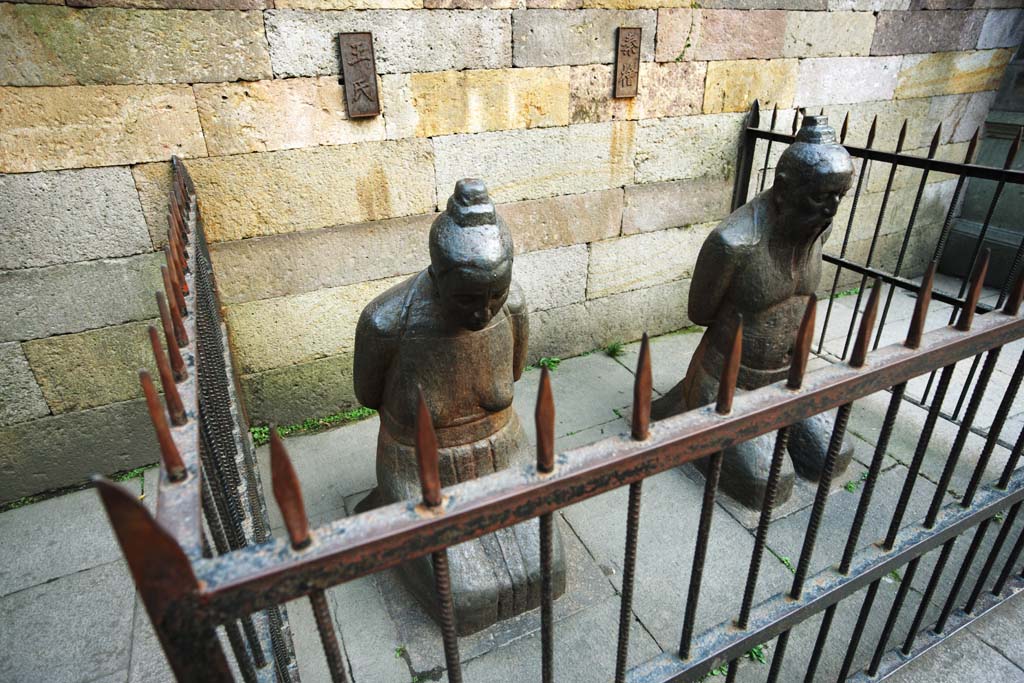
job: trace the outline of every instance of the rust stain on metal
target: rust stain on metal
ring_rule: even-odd
[[[554,468],[555,409],[549,370],[543,366],[535,410],[535,422],[537,437],[537,463],[538,471],[549,474]]]
[[[368,32],[340,33],[339,41],[342,69],[348,116],[352,118],[374,117],[380,114],[379,98],[372,33]]]
[[[187,420],[185,409],[170,368],[159,339],[159,335],[156,326],[150,325],[147,330],[160,378],[172,424],[179,426],[185,424]]]
[[[907,336],[905,346],[915,349],[919,347],[924,329],[928,310],[931,300],[931,295],[937,263],[933,260],[928,266],[922,280]]]
[[[652,392],[653,385],[649,338],[645,331],[642,338],[634,384],[633,399],[633,412],[631,424],[631,433],[633,438],[637,440],[643,440],[648,438],[650,431]]]
[[[817,303],[817,295],[811,294],[808,298],[808,302],[797,334],[787,380],[787,387],[791,389],[799,389],[803,383],[814,333]]]
[[[270,425],[270,447],[272,482],[273,492],[284,521],[293,549],[299,550],[309,546],[312,540],[300,485],[296,473],[275,425]]]
[[[973,323],[976,308],[982,292],[991,254],[990,249],[984,249],[971,275],[969,288],[965,302],[956,325],[956,329],[962,331],[969,331]]]
[[[743,315],[737,315],[735,328],[728,352],[725,355],[723,367],[720,377],[716,407],[716,411],[720,414],[727,414],[731,412],[739,373],[742,351]]]
[[[851,367],[860,368],[865,364],[871,335],[877,315],[882,286],[882,281],[876,277],[864,312],[862,316],[849,362]]]
[[[418,409],[415,426],[416,432],[415,446],[424,504],[434,509],[442,503],[439,469],[437,440],[432,421],[431,415],[421,387],[418,391]]]
[[[638,92],[642,29],[638,27],[618,27],[617,32],[615,69],[614,98],[634,98]]]
[[[145,370],[139,370],[140,381],[146,401],[148,410],[156,433],[161,455],[161,460],[168,477],[172,481],[179,481],[185,478],[187,473],[184,463],[171,435],[164,409],[149,372]]]

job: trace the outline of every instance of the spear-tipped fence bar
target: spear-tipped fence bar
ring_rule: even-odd
[[[636,375],[632,426],[627,433],[559,454],[554,449],[554,403],[548,374],[543,372],[537,404],[537,466],[509,470],[442,489],[438,472],[437,447],[429,409],[421,395],[416,428],[416,450],[423,494],[421,505],[399,503],[309,529],[296,474],[274,429],[271,452],[275,491],[289,538],[270,539],[251,458],[253,450],[231,440],[244,431],[234,390],[192,183],[177,160],[172,201],[183,208],[190,266],[181,276],[188,287],[188,317],[179,318],[186,342],[179,350],[189,373],[181,379],[166,371],[184,406],[184,422],[171,426],[150,379],[146,393],[164,447],[157,520],[136,500],[105,482],[100,492],[173,670],[181,680],[231,680],[214,630],[223,624],[245,680],[292,680],[296,671],[282,630],[281,604],[306,596],[311,600],[332,678],[345,681],[344,662],[324,591],[333,586],[431,555],[448,680],[462,679],[446,548],[539,516],[542,558],[541,651],[543,681],[554,680],[550,571],[551,515],[559,509],[624,485],[629,488],[615,681],[694,681],[726,662],[732,680],[741,654],[778,636],[769,680],[780,675],[790,629],[817,613],[826,612],[806,678],[812,678],[827,638],[830,619],[840,601],[867,587],[872,600],[882,576],[940,548],[946,556],[958,535],[975,528],[969,567],[995,514],[1010,513],[962,610],[954,609],[969,570],[948,598],[936,627],[958,625],[989,609],[1006,590],[1024,590],[1018,560],[1024,548],[1024,534],[1018,534],[1004,559],[1024,493],[1024,473],[1017,470],[1024,434],[995,484],[981,485],[987,455],[975,470],[968,499],[943,506],[941,486],[923,523],[902,524],[906,508],[902,496],[884,543],[857,548],[900,399],[900,390],[912,378],[977,355],[997,356],[1001,346],[1024,337],[1024,321],[1018,315],[1023,289],[1011,289],[1005,310],[973,317],[985,269],[977,268],[957,326],[921,333],[930,297],[925,286],[903,343],[868,351],[882,287],[875,284],[848,363],[805,373],[814,325],[815,301],[812,297],[797,335],[787,380],[749,392],[736,393],[743,324],[738,320],[731,351],[726,356],[716,404],[650,424],[652,348],[644,337]],[[786,430],[797,421],[839,408],[792,587],[758,605],[753,604],[762,556],[767,546],[772,500],[765,498],[738,618],[696,634],[695,626],[721,461],[730,447],[764,434],[777,434],[772,463],[776,481],[786,446]],[[706,483],[687,599],[681,610],[680,648],[627,669],[637,555],[642,480],[656,473],[707,457]],[[810,565],[852,402],[881,390],[895,389],[840,564],[810,576]],[[870,667],[883,673],[934,642],[931,636],[915,647],[909,635],[904,654],[891,665],[884,632]],[[1021,363],[996,421],[1002,423],[1024,371]],[[870,607],[866,599],[852,641],[860,639]],[[945,467],[952,473],[964,445],[959,439]],[[850,671],[857,644],[852,642],[842,676]],[[216,552],[205,542],[201,509]],[[925,449],[935,420],[921,434]],[[203,385],[213,375],[221,379],[216,388]],[[973,397],[967,413],[972,419],[978,403]],[[164,353],[153,330],[154,349]],[[172,319],[174,296],[166,299]]]

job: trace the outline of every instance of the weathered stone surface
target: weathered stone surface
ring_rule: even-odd
[[[339,74],[340,64],[337,54],[337,35],[342,32],[372,31],[374,35],[375,61],[379,74],[424,71],[503,68],[511,65],[511,19],[508,11],[487,11],[469,12],[438,10],[424,11],[374,10],[359,12],[316,12],[297,10],[272,10],[265,13],[266,30],[275,76],[280,77]],[[430,41],[412,38],[430,36]]]
[[[451,9],[468,10],[491,9],[515,9],[519,6],[517,0],[424,0],[423,5],[425,9]]]
[[[622,220],[622,231],[624,235],[681,227],[718,220],[728,215],[732,196],[732,182],[727,179],[709,178],[698,178],[691,180],[675,181],[628,186],[625,190],[625,201]]]
[[[284,9],[331,10],[381,10],[388,9],[393,10],[420,9],[424,7],[424,0],[276,0],[271,4],[271,8]]]
[[[0,57],[0,84],[27,86],[78,84],[107,84],[226,81],[241,79],[254,80],[270,76],[270,62],[263,33],[263,24],[260,12],[213,11],[199,12],[171,10],[157,12],[100,8],[85,10],[33,5],[0,5],[0,23],[22,40],[32,41],[19,47],[19,56],[40,63],[33,68],[24,64],[11,64],[8,57]]]
[[[571,123],[586,123],[613,120],[629,120],[687,115],[700,113],[703,99],[703,91],[707,68],[706,64],[691,62],[669,63],[642,62],[640,66],[639,89],[636,98],[614,99],[612,95],[614,77],[612,65],[592,65],[572,67],[570,78],[571,90]]]
[[[1,662],[7,681],[43,681],[58,683],[101,680],[106,683],[117,679],[106,676],[120,672],[121,680],[125,677],[123,670],[129,665],[134,586],[125,562],[118,561],[30,588],[5,597],[0,602],[6,627],[0,632]]]
[[[62,335],[27,342],[23,345],[26,356],[52,412],[56,414],[101,406],[142,396],[138,375],[139,368],[147,368],[156,379],[156,368],[147,332],[150,321],[109,327],[76,334]]]
[[[568,125],[569,119],[569,72],[567,67],[550,69],[528,68],[521,69],[479,70],[391,75],[384,77],[382,90],[388,138],[420,137],[510,129]]]
[[[20,345],[16,342],[0,344],[0,375],[5,379],[0,385],[0,425],[5,425],[47,415],[49,410],[30,368]]]
[[[496,201],[510,201],[604,189],[633,183],[634,122],[613,122],[593,124],[580,124],[565,128],[540,129],[448,136],[433,139],[438,203],[443,204],[458,179],[469,176],[486,179],[490,195]],[[529,158],[529,165],[521,162]]]
[[[83,167],[116,165],[164,159],[174,155],[189,157],[205,155],[206,150],[191,88],[183,86],[82,86],[59,88],[0,88],[0,172],[24,172]]]
[[[171,163],[167,161],[134,165],[131,170],[134,182],[153,246],[160,250],[167,242],[168,221],[167,223],[168,200],[172,179]]]
[[[526,7],[529,9],[558,9],[569,10],[582,8],[582,4],[583,0],[526,0]]]
[[[911,0],[828,0],[828,5],[827,9],[830,11],[869,11],[873,12],[886,11],[897,11],[910,9],[911,5]]]
[[[67,0],[66,4],[70,7],[107,7],[145,9],[219,10],[260,10],[275,6],[273,0]],[[58,4],[49,1],[48,4]]]
[[[919,140],[920,146],[926,146],[933,134],[926,129],[942,123],[941,143],[966,142],[982,126],[995,98],[995,91],[985,91],[975,93],[932,97],[927,99],[929,106],[927,117],[928,124]],[[958,161],[964,160],[961,155]]]
[[[892,99],[902,58],[898,57],[853,57],[815,58],[800,60],[797,76],[795,102],[802,104],[812,102],[821,104],[834,103],[849,103],[888,100]]]
[[[157,461],[159,456],[156,440],[144,401],[140,399],[93,409],[46,417],[0,428],[0,502],[6,502],[46,490],[83,483],[94,473],[109,474],[130,469]]]
[[[355,328],[362,309],[376,296],[405,278],[390,278],[289,296],[228,306],[224,312],[241,374],[250,374],[326,357],[352,353]]]
[[[623,190],[618,188],[594,192],[523,201],[498,206],[498,212],[507,222],[511,230],[517,254],[527,252],[577,244],[583,244],[618,235],[623,203]]]
[[[714,224],[707,223],[697,226],[667,229],[592,243],[587,282],[587,299],[594,299],[633,290],[642,289],[690,277],[700,248]]]
[[[513,61],[515,66],[540,66],[579,65],[599,63],[608,64],[614,62],[616,29],[620,26],[640,27],[642,31],[641,61],[651,61],[654,57],[654,49],[656,28],[656,13],[652,11],[585,10],[581,11],[547,10],[518,10],[513,12]]]
[[[320,77],[223,84],[199,84],[195,86],[198,109],[209,153],[216,156],[381,140],[385,139],[385,126],[382,117],[352,119],[348,118],[343,89],[337,78]]]
[[[735,160],[737,146],[743,118],[742,114],[717,114],[641,121],[638,125],[636,148],[636,182],[641,183],[702,177],[723,178],[730,176]]]
[[[896,98],[908,98],[982,91],[996,89],[1012,54],[1011,50],[992,50],[968,52],[949,52],[926,55],[908,55],[904,57],[895,94]]]
[[[0,175],[0,195],[6,199],[0,205],[0,270],[45,266],[60,263],[131,255],[150,250],[151,243],[130,171],[125,167],[13,175]]]
[[[212,244],[211,251],[221,299],[226,304],[265,299],[342,286],[379,278],[410,274],[419,270],[429,263],[427,237],[435,213],[367,223]]]
[[[978,678],[980,665],[985,669],[984,677],[993,680],[1013,681],[1022,678],[1020,666],[1009,658],[1019,656],[1015,650],[1002,651],[992,647],[972,633],[965,631],[957,634],[921,658],[911,661],[908,666],[899,670],[891,679],[895,683],[910,683],[927,680],[936,683],[956,683]],[[968,580],[967,585],[972,586],[972,582]]]
[[[846,140],[847,144],[862,146],[866,144],[867,136],[873,122],[877,116],[876,134],[873,145],[874,149],[894,150],[900,129],[905,120],[908,125],[907,139],[903,149],[917,148],[922,140],[927,143],[934,131],[934,125],[929,125],[929,115],[930,101],[926,99],[912,99],[844,104],[824,104],[824,109],[830,123],[838,130],[848,111],[849,115],[848,134]],[[812,111],[816,110],[818,103],[811,102],[806,104]],[[860,164],[859,160],[854,161],[859,173]],[[886,171],[872,171],[877,174],[884,174]]]
[[[787,57],[801,57],[861,56],[869,54],[875,27],[875,15],[870,12],[792,12],[787,14],[783,53]]]
[[[893,55],[974,49],[982,30],[985,13],[980,11],[901,11],[897,12],[881,12],[878,17],[870,52],[875,55]]]
[[[513,276],[522,288],[525,295],[529,312],[544,310],[583,301],[586,297],[588,260],[589,256],[587,245],[580,245],[530,252],[515,257]]]
[[[410,139],[213,158],[192,161],[189,165],[202,205],[207,237],[212,242],[311,229],[331,225],[362,222],[428,212],[434,209],[434,180],[430,141]]]
[[[799,60],[791,59],[772,60],[746,60],[713,62],[709,63],[703,106],[703,113],[746,112],[754,99],[758,99],[764,107],[790,108],[793,104]]]
[[[256,374],[244,375],[240,378],[243,396],[251,422],[255,424],[277,423],[282,424],[299,423],[307,418],[331,414],[350,409],[358,405],[352,385],[352,358],[349,353],[297,364]]]
[[[687,327],[686,306],[690,280],[680,280],[644,289],[631,291],[532,314],[529,358],[531,363],[544,356],[567,357],[602,347],[614,341],[631,341],[639,338],[646,330],[651,336]]]
[[[1003,48],[1013,48],[1019,46],[1024,38],[1024,10],[1018,9],[991,10],[986,14],[977,46],[980,49]]]
[[[707,0],[700,6],[711,9],[762,10],[791,10],[814,11],[826,9],[828,0]]]
[[[748,10],[663,9],[658,12],[658,29],[656,59],[663,62],[687,60],[699,61],[718,60],[733,60],[757,58],[765,59],[782,56],[784,35],[786,27],[786,12],[773,10]]]
[[[113,260],[97,260],[37,269],[0,272],[0,318],[4,323],[0,328],[0,341],[36,339],[56,334],[72,333],[132,321],[152,318],[157,315],[154,292],[163,287],[158,265],[163,262],[163,254],[148,254]]]

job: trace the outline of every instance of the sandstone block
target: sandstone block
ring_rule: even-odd
[[[388,75],[383,80],[384,108],[389,138],[421,137],[511,129],[568,125],[569,119],[569,69],[563,67],[551,69],[536,68],[458,71]]]
[[[430,226],[436,213],[380,221],[212,244],[211,251],[221,299],[225,304],[272,298],[337,287],[364,281],[413,273],[429,264],[427,242]]]
[[[330,357],[255,374],[243,375],[240,379],[243,397],[252,424],[276,423],[281,424],[297,423],[311,417],[331,414],[350,409],[358,405],[354,393],[352,376],[353,364],[351,354]]]
[[[732,192],[732,183],[729,179],[711,178],[700,178],[691,180],[663,182],[628,186],[625,190],[625,202],[622,221],[622,231],[624,235],[688,226],[695,224],[716,221],[729,214]]]
[[[250,374],[326,357],[352,353],[356,323],[363,308],[375,297],[404,278],[389,278],[261,301],[255,301],[226,307],[225,313],[236,361],[242,374]]]
[[[977,129],[983,125],[995,98],[995,91],[984,91],[973,93],[931,97],[926,100],[929,104],[927,119],[929,128],[942,123],[941,143],[963,142],[968,141]],[[926,129],[919,142],[922,147],[926,146],[931,138]]]
[[[163,262],[162,254],[147,254],[113,260],[98,260],[34,269],[0,272],[0,318],[5,322],[0,328],[0,341],[25,340],[81,331],[132,321],[152,318],[157,315],[154,292],[163,287],[158,265]]]
[[[49,410],[20,345],[16,342],[0,343],[0,372],[5,379],[0,385],[0,425],[6,425],[48,415]]]
[[[786,27],[786,12],[773,10],[748,10],[663,9],[658,12],[657,60],[662,62],[689,60],[697,61],[720,60],[733,60],[757,58],[765,59],[782,56],[784,35]]]
[[[528,307],[531,312],[563,306],[582,301],[586,298],[588,259],[589,255],[587,245],[580,244],[571,246],[532,252],[516,256],[514,264],[514,277],[523,289]]]
[[[990,11],[986,14],[977,45],[977,49],[1008,48],[1018,47],[1024,39],[1024,10],[1018,9],[999,9]]]
[[[192,90],[189,86],[81,86],[58,88],[0,88],[0,174],[84,167],[117,165],[166,159],[173,155],[188,157],[205,155],[206,151]]]
[[[521,253],[587,243],[619,235],[623,201],[623,190],[618,188],[594,192],[523,201],[500,205],[498,211],[508,224],[512,232],[516,253]]]
[[[700,226],[667,229],[592,243],[587,281],[587,299],[594,299],[632,290],[649,288],[653,286],[690,277],[700,248],[714,224],[704,224]]]
[[[904,57],[895,92],[897,99],[983,91],[996,89],[1012,53],[1009,49],[966,52],[948,52],[925,55],[908,55]]]
[[[168,200],[172,179],[172,171],[170,161],[134,165],[131,170],[153,246],[160,250],[167,242],[167,225]]]
[[[438,203],[443,205],[458,179],[465,177],[484,178],[494,201],[509,201],[583,192],[621,186],[633,182],[634,125],[631,121],[592,124],[581,124],[568,127],[447,136],[433,139]]]
[[[35,64],[34,69],[23,62],[13,65],[8,58],[0,57],[0,83],[7,85],[34,86],[67,84],[185,83],[265,78],[270,76],[270,62],[265,43],[262,18],[260,12],[214,11],[145,11],[99,8],[84,10],[34,5],[0,5],[0,24],[29,42],[19,47],[20,56]]]
[[[709,9],[761,10],[791,10],[814,11],[827,9],[828,0],[707,0],[700,5]]]
[[[142,9],[172,9],[195,10],[260,10],[274,6],[273,0],[67,0],[66,4],[70,7],[108,7]],[[56,0],[47,0],[47,4],[61,4]]]
[[[640,66],[639,89],[636,98],[612,99],[614,75],[612,65],[592,65],[572,67],[570,79],[571,89],[571,123],[586,123],[613,120],[631,120],[672,116],[681,116],[700,113],[707,67],[704,63],[689,62],[671,63],[642,62]]]
[[[27,359],[39,383],[47,403],[54,414],[97,407],[142,396],[138,375],[139,368],[148,368],[156,380],[156,369],[146,328],[152,321],[109,327],[77,334],[61,335],[27,342],[23,345]]]
[[[332,225],[363,222],[428,212],[434,209],[434,181],[430,141],[412,139],[282,151],[195,160],[188,164],[201,202],[208,240],[222,241],[311,229]]]
[[[381,140],[385,138],[385,126],[382,117],[352,119],[348,118],[343,89],[337,78],[320,77],[219,84],[199,84],[195,86],[199,114],[210,155],[216,156]]]
[[[902,58],[898,57],[845,57],[804,59],[799,63],[795,101],[799,106],[811,102],[819,104],[867,102],[892,99]]]
[[[912,3],[911,0],[828,0],[828,5],[827,9],[830,11],[869,11],[873,12],[886,11],[894,11],[910,9]]]
[[[869,54],[875,28],[875,15],[870,12],[789,12],[787,18],[783,54],[787,57],[802,57],[860,56]]]
[[[526,7],[529,9],[561,9],[565,10],[578,9],[582,8],[583,4],[583,0],[526,0]]]
[[[929,122],[928,115],[930,104],[928,99],[912,99],[846,104],[825,104],[824,109],[830,123],[838,131],[847,112],[850,116],[847,137],[847,144],[862,146],[866,144],[867,136],[873,121],[877,116],[876,134],[873,148],[894,151],[900,128],[905,120],[909,126],[904,149],[908,150],[920,146],[922,139],[926,145],[935,129]],[[816,110],[816,105],[808,103],[811,110]]]
[[[61,263],[132,255],[151,250],[151,243],[130,171],[126,168],[109,168],[13,175],[0,175],[0,193],[5,199],[0,205],[0,270],[45,266]]]
[[[981,33],[985,13],[978,11],[900,11],[879,13],[871,48],[871,55],[893,55],[974,49]]]
[[[778,106],[786,109],[793,105],[796,88],[796,75],[799,62],[793,59],[723,61],[709,63],[704,95],[703,113],[744,112],[748,110],[752,101],[757,98],[765,107]]]
[[[686,306],[690,280],[680,280],[644,289],[636,290],[535,313],[531,317],[531,332],[528,357],[531,363],[544,356],[568,357],[589,351],[616,341],[623,342],[638,339],[645,331],[652,336],[687,327]]]
[[[46,417],[0,428],[0,500],[8,501],[50,489],[84,483],[94,473],[111,474],[155,462],[160,458],[155,436],[144,402],[140,399],[93,409]]]
[[[424,0],[424,8],[429,9],[451,9],[468,10],[491,9],[515,9],[519,6],[517,0]]]
[[[691,7],[693,0],[582,0],[582,7],[589,9],[606,9],[629,10],[686,7]],[[551,3],[548,8],[567,9],[573,9],[573,7],[565,6],[555,7],[555,3]],[[528,0],[527,8],[535,7]]]
[[[282,77],[336,74],[340,69],[337,53],[337,35],[342,32],[373,31],[376,65],[379,74],[426,71],[503,68],[511,65],[511,19],[508,11],[482,11],[470,12],[439,10],[425,11],[375,10],[355,12],[317,12],[298,10],[270,10],[265,13],[266,30],[275,76]],[[430,36],[430,41],[410,38]]]
[[[328,10],[397,10],[420,9],[424,8],[424,0],[275,0],[270,8],[285,9]]]
[[[656,29],[656,15],[655,11],[593,10],[573,11],[539,10],[518,10],[513,12],[513,61],[515,66],[554,66],[561,65],[608,64],[614,62],[616,30],[619,26],[641,27],[642,31],[641,61],[653,61]]]
[[[638,123],[636,150],[636,182],[643,183],[703,177],[716,178],[728,178],[735,164],[737,146],[744,116],[740,114],[715,114],[674,118],[645,120]]]

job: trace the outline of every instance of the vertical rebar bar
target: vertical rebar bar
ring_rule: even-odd
[[[990,574],[1010,532],[1015,523],[1021,507],[1021,502],[1017,502],[1011,508],[1001,525],[999,533],[980,572],[973,589],[965,605],[964,610],[967,614],[971,614],[974,610],[984,588],[984,584]]]
[[[554,673],[553,634],[552,528],[553,524],[552,512],[539,516],[539,539],[541,582],[541,633],[542,655],[542,683],[552,683]],[[543,367],[535,411],[535,421],[537,436],[537,468],[539,473],[546,474],[553,472],[555,453],[554,445],[555,425],[555,410],[549,370]]]

